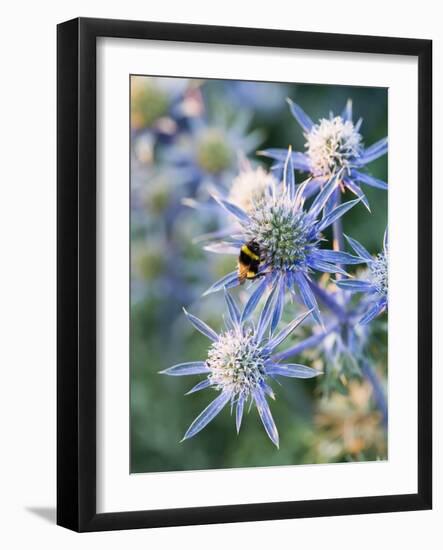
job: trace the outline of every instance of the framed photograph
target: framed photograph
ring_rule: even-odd
[[[432,348],[431,174],[432,44],[429,40],[79,18],[58,25],[58,492],[57,523],[76,532],[428,509],[432,506],[431,352]]]

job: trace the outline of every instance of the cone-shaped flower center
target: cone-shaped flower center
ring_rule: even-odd
[[[217,341],[212,344],[208,352],[207,365],[211,370],[209,377],[213,384],[217,389],[230,391],[236,394],[247,396],[265,379],[265,363],[269,356],[255,340],[251,329],[242,332],[238,330],[228,331],[221,335]]]
[[[283,270],[291,270],[296,269],[298,264],[304,261],[307,252],[309,223],[305,211],[297,210],[292,202],[285,196],[276,198],[258,201],[249,213],[250,222],[244,229],[247,238],[256,241],[260,247],[263,261],[268,264],[274,269]]]
[[[378,293],[383,296],[386,296],[388,292],[388,259],[386,253],[379,253],[369,265],[370,271],[370,277],[371,281],[376,288]]]
[[[209,129],[203,133],[198,142],[197,147],[197,161],[201,168],[211,173],[218,173],[230,167],[234,154],[223,132],[216,129]]]
[[[355,159],[360,155],[362,147],[362,136],[356,129],[351,121],[345,121],[339,116],[329,119],[321,119],[305,136],[307,140],[305,146],[307,149],[307,154],[310,160],[312,173],[317,176],[328,176],[342,168],[349,169]]]

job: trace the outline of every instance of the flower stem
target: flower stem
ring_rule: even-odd
[[[279,353],[273,355],[273,360],[283,360],[296,355],[300,353],[306,349],[316,346],[320,343],[332,332],[333,332],[338,325],[336,324],[332,324],[320,333],[307,338],[292,347],[285,350]]]
[[[373,394],[377,407],[380,411],[382,415],[382,420],[384,428],[387,429],[388,423],[388,410],[386,398],[383,390],[381,386],[379,378],[366,360],[363,360],[361,364],[362,371],[364,375],[372,386]]]
[[[327,292],[314,281],[309,281],[310,286],[314,293],[331,312],[342,322],[346,321],[348,319],[348,315],[345,309],[335,299],[332,295]]]
[[[342,220],[340,216],[338,219],[334,221],[332,226],[333,236],[333,249],[336,251],[342,251],[344,248],[344,241]],[[335,202],[334,206],[337,207],[341,204],[341,189],[337,188],[334,193],[335,193]],[[337,272],[336,276],[337,280],[341,278],[341,274]]]
[[[362,373],[372,386],[373,394],[376,404],[382,415],[383,428],[387,429],[388,417],[388,412],[386,398],[378,377],[368,362],[363,359],[361,366]],[[345,319],[347,315],[344,309],[334,298],[330,296],[322,289],[317,284],[313,283],[311,287],[324,304],[327,307],[341,320]],[[339,251],[343,250],[344,245],[343,227],[341,217],[333,223],[333,249]],[[335,207],[339,206],[341,201],[341,192],[339,188],[335,191],[336,195],[335,202]],[[335,278],[339,279],[341,276],[338,272]]]

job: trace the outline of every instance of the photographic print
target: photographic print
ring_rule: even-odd
[[[131,272],[130,381],[130,453],[131,473],[375,461],[387,461],[388,323],[388,92],[387,88],[183,78],[130,75],[130,268]]]

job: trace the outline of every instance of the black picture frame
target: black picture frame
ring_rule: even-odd
[[[430,40],[226,27],[116,20],[78,18],[58,25],[57,34],[58,59],[57,64],[57,174],[58,188],[57,211],[57,317],[57,524],[77,531],[93,531],[247,521],[431,509],[432,503],[432,167],[432,44]],[[109,513],[96,513],[96,319],[96,77],[96,41],[98,37],[126,38],[332,51],[405,55],[418,57],[418,370],[418,490],[416,494],[235,505]]]

